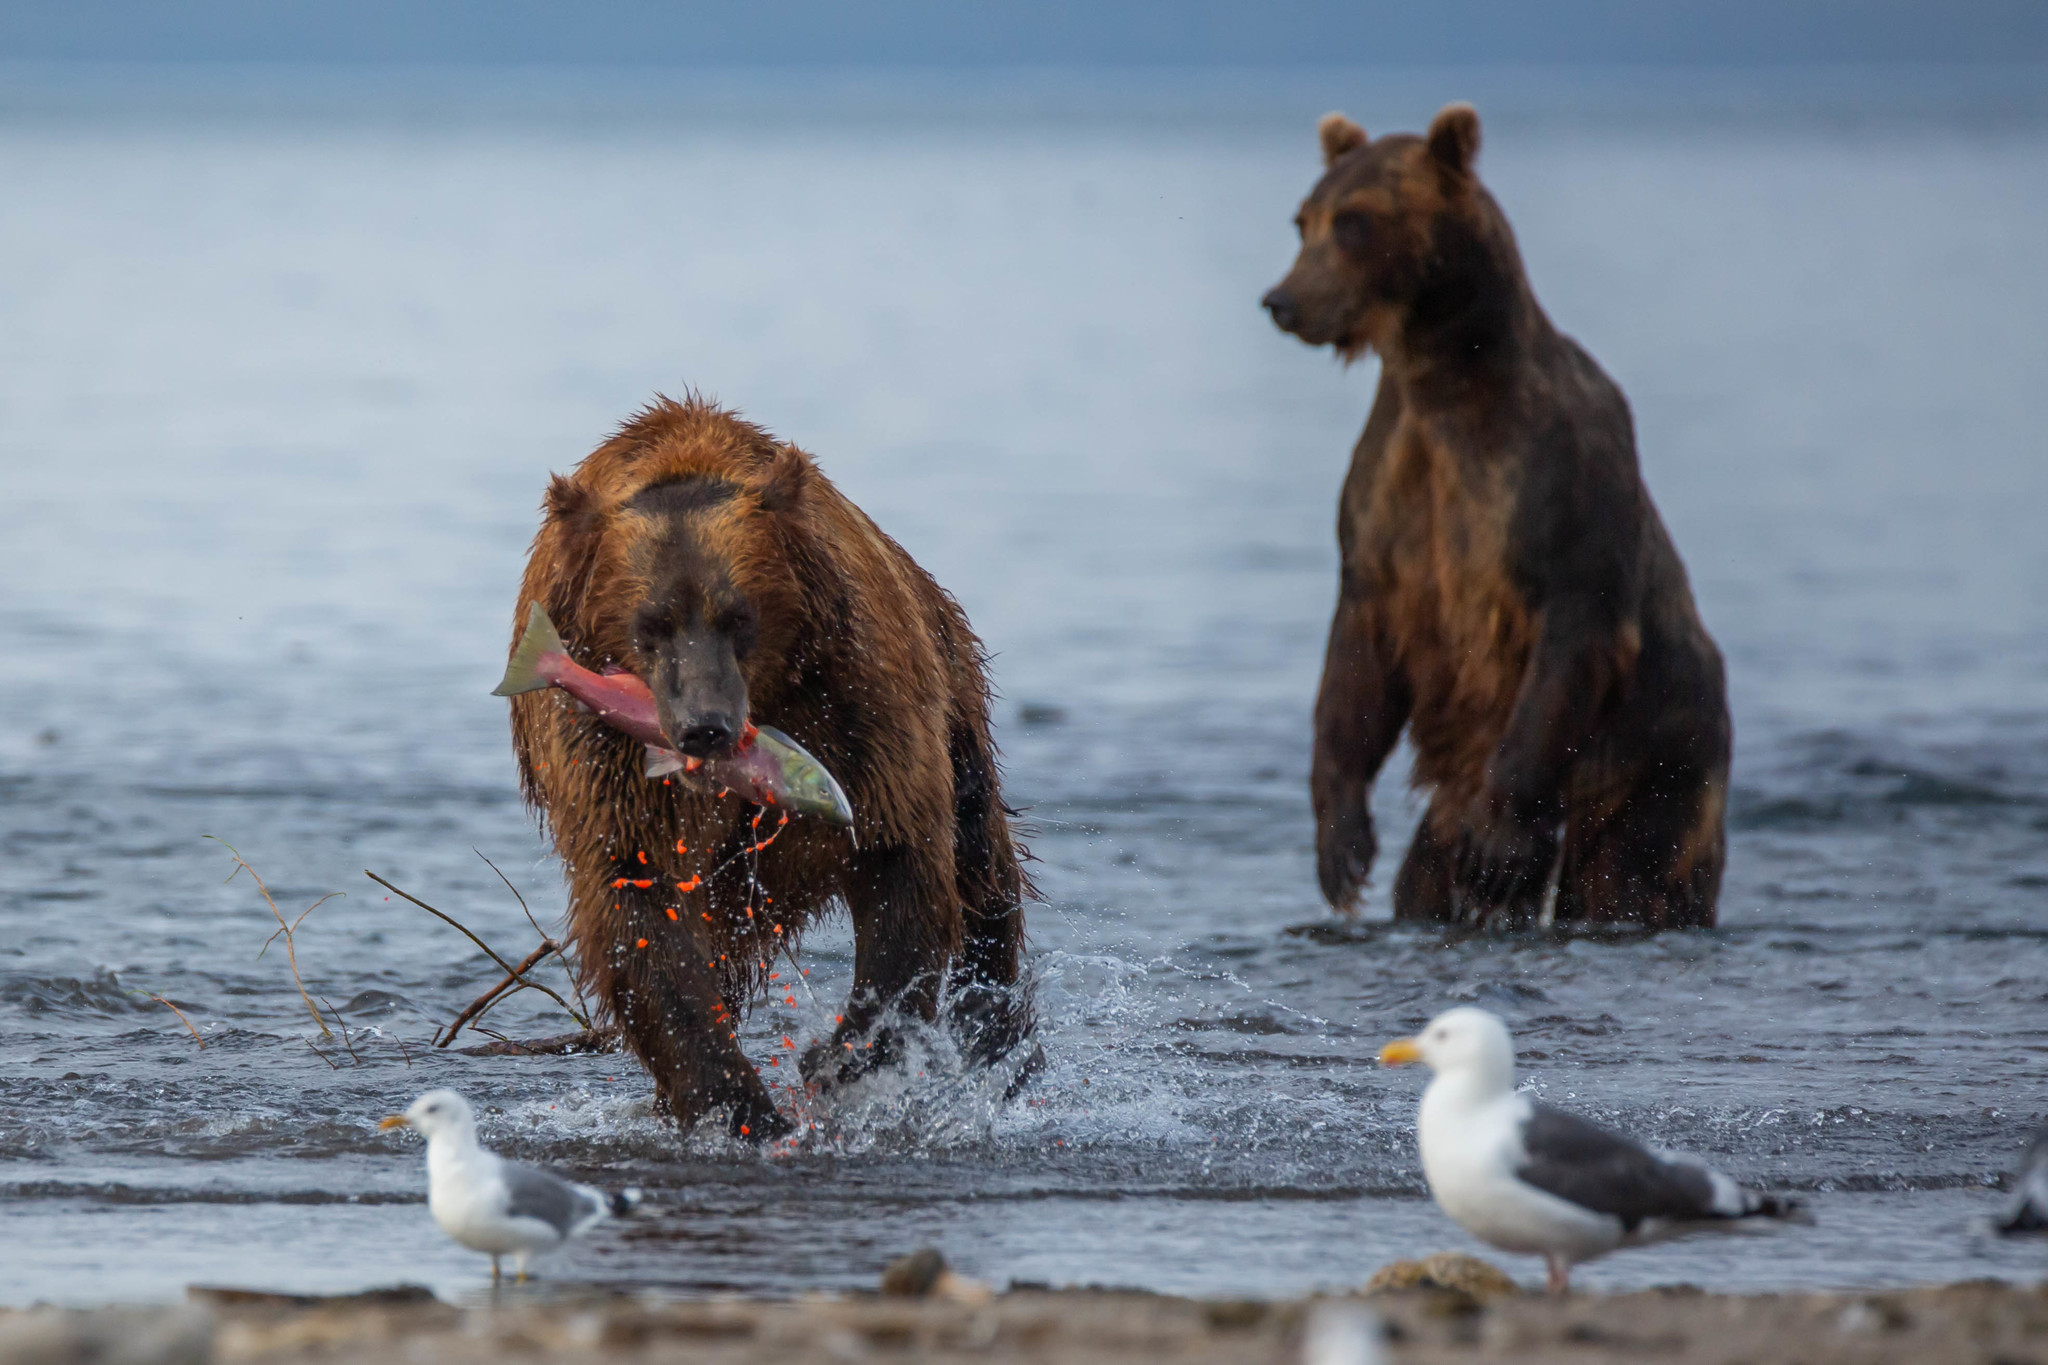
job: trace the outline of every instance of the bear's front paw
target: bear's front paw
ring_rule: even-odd
[[[900,1061],[902,1046],[894,1030],[882,1027],[869,1037],[849,1026],[843,1024],[829,1041],[816,1042],[806,1052],[800,1064],[801,1075],[821,1092],[828,1091],[837,1085],[854,1083],[877,1069]]]
[[[1365,788],[1335,793],[1317,803],[1317,863],[1319,883],[1326,901],[1340,914],[1355,915],[1377,851],[1377,838]]]
[[[1469,907],[1461,917],[1484,919],[1498,909],[1539,896],[1556,859],[1556,837],[1549,822],[1541,817],[1517,816],[1501,813],[1465,827],[1453,852],[1458,888]]]
[[[766,1098],[749,1096],[732,1104],[727,1130],[731,1136],[756,1143],[783,1138],[795,1132],[795,1125]]]

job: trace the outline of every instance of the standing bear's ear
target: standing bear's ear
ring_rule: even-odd
[[[1344,155],[1367,142],[1369,137],[1364,129],[1341,113],[1331,112],[1323,115],[1318,124],[1318,134],[1326,168]]]
[[[756,491],[763,509],[775,515],[793,511],[803,499],[815,469],[808,456],[795,446],[785,444],[778,447],[764,469],[756,486]]]
[[[1476,111],[1471,105],[1460,102],[1446,105],[1432,121],[1427,136],[1427,150],[1442,170],[1457,176],[1469,175],[1480,146],[1480,123]]]

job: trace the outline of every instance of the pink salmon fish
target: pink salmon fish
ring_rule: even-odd
[[[659,724],[655,701],[645,681],[623,669],[598,673],[573,661],[545,610],[537,602],[530,605],[527,624],[494,695],[509,696],[556,686],[607,724],[647,746],[649,778],[673,776],[698,791],[718,795],[729,792],[751,803],[819,817],[850,828],[854,818],[845,794],[829,770],[797,742],[773,727],[748,725],[731,755],[708,759],[686,756],[672,749]]]

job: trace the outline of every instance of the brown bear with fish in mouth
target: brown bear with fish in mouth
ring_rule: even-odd
[[[1554,871],[1556,920],[1712,926],[1725,852],[1724,807],[1732,737],[1722,660],[1695,607],[1685,570],[1641,480],[1627,400],[1585,351],[1553,327],[1533,296],[1508,221],[1474,173],[1480,122],[1470,106],[1447,106],[1424,135],[1377,139],[1338,114],[1319,125],[1326,170],[1296,215],[1302,246],[1292,270],[1262,301],[1280,328],[1352,359],[1370,348],[1383,362],[1377,394],[1343,487],[1339,514],[1340,588],[1315,715],[1311,784],[1322,892],[1341,911],[1355,907],[1377,850],[1369,788],[1405,726],[1416,750],[1415,780],[1432,798],[1393,887],[1396,918],[1512,928],[1533,922]]]
[[[773,724],[813,752],[842,782],[855,815],[852,831],[647,778],[645,748],[554,690],[513,698],[513,735],[525,796],[552,834],[570,886],[569,921],[581,977],[655,1079],[659,1104],[685,1128],[712,1110],[728,1110],[732,1132],[759,1139],[789,1130],[735,1038],[741,1011],[773,978],[796,981],[795,940],[835,900],[850,907],[855,935],[855,986],[834,1034],[803,1059],[802,1072],[815,1081],[849,1080],[900,1052],[888,1012],[933,1019],[943,996],[971,1054],[987,1062],[1003,1056],[1029,1031],[1029,1008],[1018,987],[1027,883],[1000,790],[982,647],[956,602],[828,481],[805,453],[705,401],[661,399],[626,423],[571,473],[552,479],[514,614],[519,624],[539,602],[584,667],[632,671],[650,684],[663,733],[682,754],[703,758],[729,753],[749,723]]]

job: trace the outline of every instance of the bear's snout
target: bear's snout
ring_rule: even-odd
[[[1268,311],[1277,327],[1291,333],[1299,331],[1300,311],[1298,303],[1282,284],[1270,289],[1263,297],[1260,304]]]
[[[740,728],[738,718],[724,712],[709,712],[701,715],[679,735],[674,737],[681,753],[692,757],[707,758],[725,754],[739,739]]]

